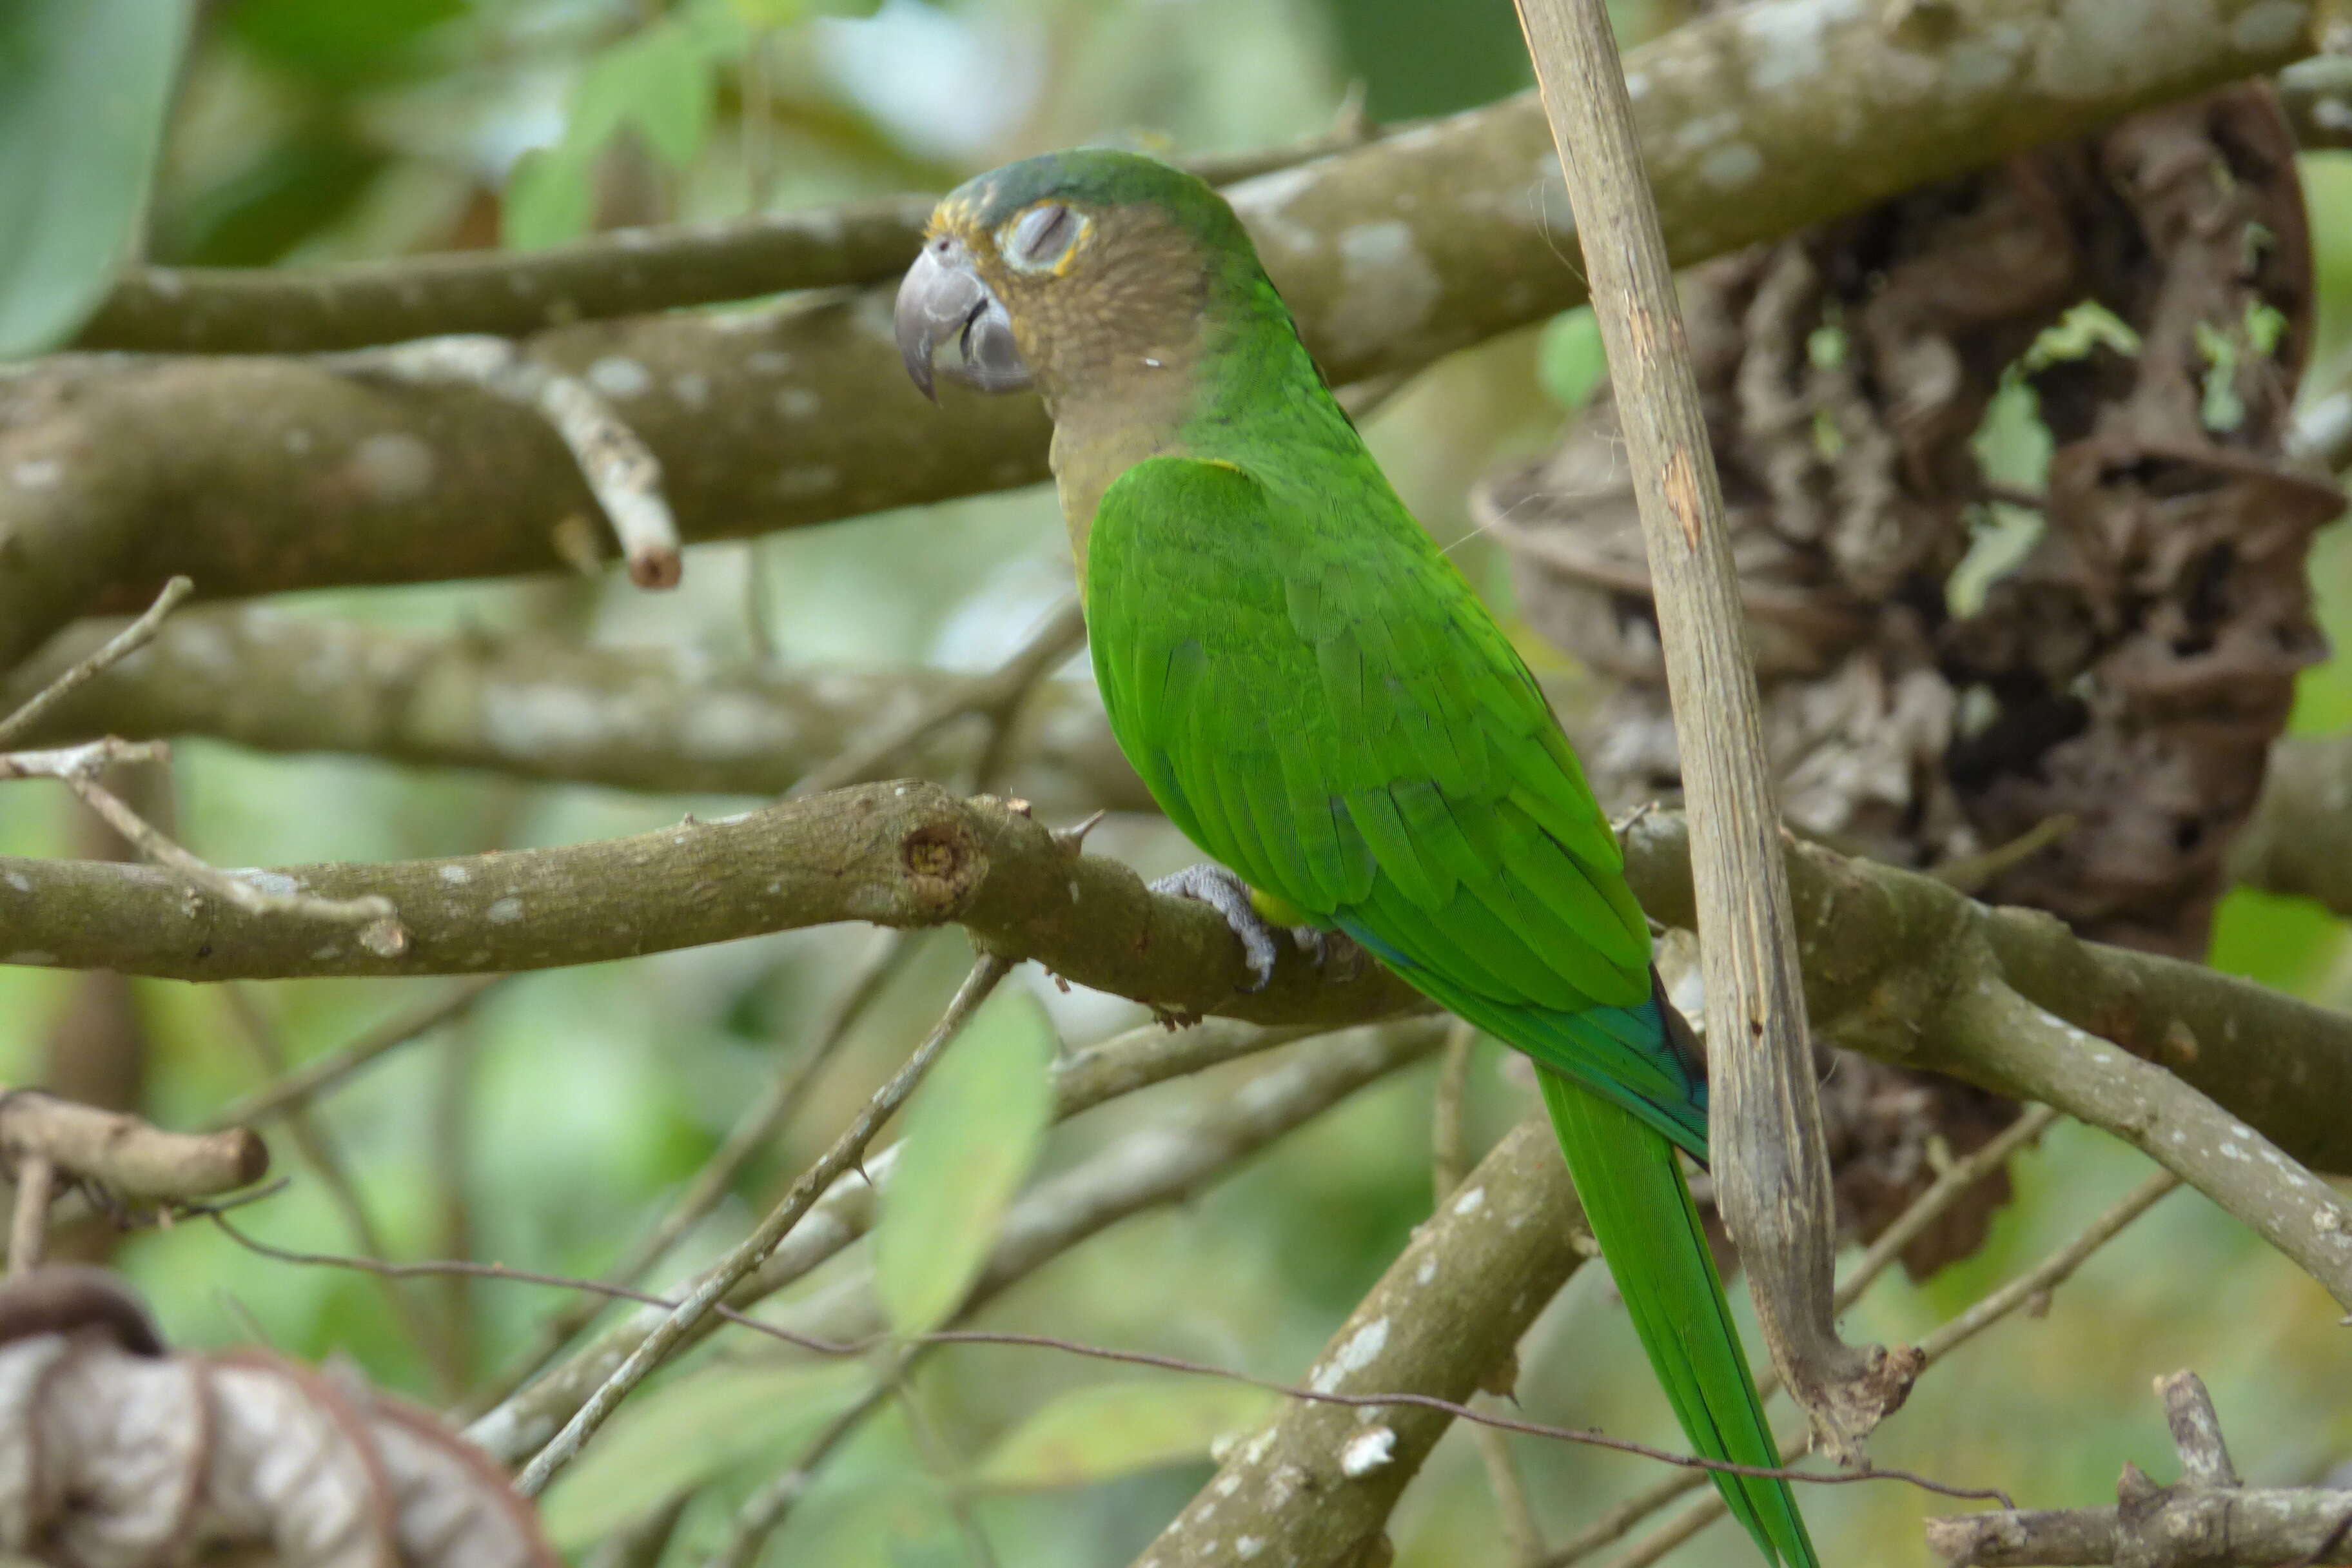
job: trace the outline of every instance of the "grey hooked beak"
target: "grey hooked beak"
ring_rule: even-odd
[[[895,302],[895,333],[908,374],[925,396],[935,401],[934,361],[941,347],[952,340],[959,356],[938,368],[948,376],[985,392],[1005,392],[1029,386],[1033,375],[1018,352],[1007,312],[975,273],[962,243],[944,234],[929,240],[904,279]]]

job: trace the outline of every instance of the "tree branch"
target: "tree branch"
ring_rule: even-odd
[[[132,740],[204,735],[272,752],[325,752],[646,791],[782,795],[828,762],[919,729],[918,717],[984,707],[1003,678],[927,669],[779,669],[760,660],[718,662],[665,647],[611,647],[480,633],[436,637],[238,605],[183,613],[163,626],[151,649],[131,655],[37,717],[22,739],[47,746],[112,734]],[[2352,917],[2352,737],[2288,737],[2273,746],[2260,802],[2231,853],[2235,879],[2271,891],[2310,898]],[[1053,815],[1158,810],[1118,748],[1095,697],[1082,686],[1045,680],[1017,714],[1007,741],[1005,791]],[[0,708],[27,698],[129,626],[111,619],[78,622],[0,683]],[[978,749],[968,736],[933,729],[908,747],[898,764],[927,779],[956,776]]]
[[[185,1201],[215,1195],[258,1181],[269,1169],[269,1154],[262,1140],[243,1126],[199,1135],[163,1131],[134,1116],[87,1107],[33,1089],[0,1089],[0,1159],[42,1158],[68,1179],[95,1183],[114,1196],[137,1202]]]
[[[14,563],[0,585],[0,668],[79,613],[123,603],[174,571],[214,595],[541,571],[563,564],[556,531],[595,505],[569,452],[537,415],[472,389],[385,388],[295,360],[118,362],[67,359],[10,391],[20,421],[0,441],[0,542]],[[2273,0],[2220,0],[2189,15],[2157,0],[1997,0],[1899,26],[1844,0],[1769,0],[1679,29],[1628,58],[1638,117],[1674,258],[1685,264],[1839,215],[2043,142],[2078,135],[2132,110],[2284,65],[2311,50],[2299,17]],[[532,341],[530,353],[611,398],[660,464],[682,538],[757,533],[1042,479],[1048,423],[1029,399],[951,398],[946,417],[924,416],[897,360],[887,292],[867,290],[726,316],[676,316],[561,328]],[[1579,279],[1559,262],[1569,220],[1535,103],[1523,98],[1249,183],[1232,193],[1314,350],[1339,383],[1403,370],[1577,302]]]
[[[1435,1048],[1444,1026],[1433,1019],[1353,1031],[1309,1046],[1250,1078],[1206,1107],[1185,1111],[1038,1185],[1014,1205],[964,1309],[971,1311],[1065,1250],[1121,1218],[1194,1192],[1232,1165],[1371,1081]],[[1056,1069],[1056,1116],[1066,1119],[1110,1098],[1297,1037],[1299,1031],[1265,1030],[1215,1021],[1175,1035],[1151,1027],[1072,1058]],[[544,1440],[659,1321],[661,1313],[635,1313],[470,1426],[467,1436],[501,1460],[517,1461]],[[728,1300],[743,1310],[796,1281],[862,1235],[873,1217],[875,1194],[895,1163],[896,1146],[866,1163],[869,1177],[842,1180]],[[865,1338],[881,1325],[867,1276],[862,1273],[773,1316],[777,1326],[797,1334],[837,1342]]]
[[[2056,919],[2035,910],[1983,906],[1935,879],[1784,838],[1811,1015],[1816,1030],[1834,1044],[1894,1062],[1948,1073],[2012,1094],[2032,1093],[1989,1067],[1967,1031],[1938,1030],[1934,1022],[1958,987],[1980,976],[1985,963],[2019,995],[2099,1040],[2036,1037],[2025,1049],[2088,1054],[2105,1041],[2164,1068],[2315,1170],[2352,1172],[2352,1129],[2336,1109],[2352,1101],[2352,1026],[2343,1016],[2190,963],[2079,940]],[[1645,908],[1666,923],[1688,928],[1693,914],[1683,820],[1664,812],[1645,816],[1627,832],[1629,878]],[[2104,1075],[2080,1075],[2091,1100],[2052,1102],[2079,1119],[2099,1121],[2101,1105],[2126,1116],[2129,1096],[2108,1096]]]
[[[883,196],[826,207],[654,228],[625,228],[531,251],[466,251],[312,268],[127,268],[75,342],[80,349],[201,353],[292,353],[357,348],[463,332],[514,337],[587,321],[869,282],[898,275],[913,259],[937,195]],[[1192,159],[1185,165],[1213,184],[1233,183],[1360,146],[1382,133],[1357,114],[1328,134],[1255,153]]]
[[[2202,1381],[2185,1370],[2156,1380],[2183,1468],[2179,1483],[2160,1487],[2127,1461],[2122,1468],[2115,1508],[2074,1510],[2004,1510],[1927,1521],[1927,1543],[1954,1568],[2011,1568],[2015,1565],[2118,1563],[2159,1568],[2193,1563],[2213,1568],[2267,1568],[2352,1563],[2352,1491],[2321,1489],[2244,1489],[2239,1482]]]
[[[655,1326],[580,1406],[516,1478],[516,1491],[535,1498],[638,1384],[701,1329],[726,1297],[765,1259],[842,1174],[855,1167],[881,1127],[905,1104],[939,1058],[1012,967],[1001,957],[984,953],[976,963],[937,1026],[823,1155],[793,1182],[785,1195],[740,1244],[698,1277],[687,1297]]]
[[[1458,1402],[1475,1392],[1584,1258],[1584,1223],[1548,1125],[1539,1117],[1522,1122],[1480,1164],[1416,1236],[1332,1339],[1305,1381],[1325,1392],[1414,1391]],[[1396,1500],[1451,1423],[1446,1415],[1425,1407],[1397,1405],[1374,1413],[1295,1403],[1231,1452],[1217,1474],[1138,1559],[1167,1568],[1218,1568],[1250,1560],[1318,1565],[1356,1565],[1386,1562],[1384,1527]]]
[[[325,894],[383,893],[413,925],[410,949],[387,958],[351,944],[329,945],[225,906],[191,912],[172,879],[144,867],[0,858],[0,959],[194,979],[499,972],[594,962],[843,920],[908,928],[961,922],[985,946],[1032,958],[1072,981],[1178,1011],[1329,1027],[1425,1008],[1418,994],[1380,970],[1346,979],[1286,951],[1265,993],[1243,993],[1249,973],[1224,922],[1194,901],[1152,896],[1127,867],[1074,851],[1003,801],[959,799],[929,784],[873,784],[632,838],[446,860],[289,868],[275,874]],[[2352,1019],[2184,962],[2078,941],[2051,916],[1980,905],[1937,880],[1784,840],[1812,1022],[1833,1044],[2020,1092],[1958,1033],[1927,1027],[1957,985],[1990,961],[2003,982],[2040,1008],[2169,1070],[2315,1170],[2352,1172],[2352,1125],[2336,1111],[2352,1100]],[[1693,913],[1685,827],[1677,815],[1647,816],[1625,834],[1629,876],[1643,904],[1663,921],[1689,928]],[[2086,1121],[2129,1111],[2119,1099],[2056,1104]],[[2091,1051],[2089,1040],[2034,1048]]]

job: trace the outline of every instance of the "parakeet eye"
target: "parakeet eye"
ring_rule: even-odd
[[[1053,270],[1065,261],[1084,232],[1084,219],[1061,204],[1047,201],[1027,208],[999,232],[999,251],[1006,262],[1018,270],[1029,272]]]

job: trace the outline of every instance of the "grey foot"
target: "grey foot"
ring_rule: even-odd
[[[1244,989],[1253,994],[1265,990],[1270,983],[1279,957],[1277,932],[1284,930],[1266,921],[1255,907],[1250,888],[1239,876],[1221,865],[1205,861],[1150,883],[1150,891],[1201,901],[1220,913],[1241,944],[1255,982]],[[1309,925],[1286,929],[1293,942],[1320,968],[1334,944],[1333,934]]]

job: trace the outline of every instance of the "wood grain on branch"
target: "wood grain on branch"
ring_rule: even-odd
[[[12,662],[78,613],[130,604],[162,576],[184,572],[209,595],[486,575],[560,567],[559,528],[595,507],[572,456],[541,417],[475,389],[386,387],[292,360],[122,361],[68,357],[8,387],[0,403],[0,545],[15,564],[0,586],[0,667]],[[1685,264],[1801,227],[2168,99],[2284,65],[2310,52],[2305,8],[2288,0],[2220,0],[2188,13],[2164,0],[1990,0],[1915,25],[1845,0],[1769,0],[1679,29],[1629,57],[1637,114],[1674,259]],[[1048,423],[1030,400],[958,397],[936,418],[907,384],[892,338],[887,292],[866,289],[727,316],[679,315],[554,329],[531,341],[533,359],[580,376],[613,404],[659,462],[681,535],[688,541],[754,533],[1042,479]],[[1232,194],[1314,350],[1338,382],[1399,372],[1578,302],[1580,279],[1559,262],[1570,222],[1536,104],[1522,98],[1237,186]]]
[[[1786,879],[1778,841],[1781,814],[1762,733],[1756,675],[1716,462],[1656,205],[1649,187],[1610,17],[1601,0],[1518,0],[1518,10],[1577,218],[1593,308],[1604,344],[1645,547],[1688,804],[1710,1048],[1710,1138],[1718,1211],[1740,1251],[1771,1358],[1824,1447],[1847,1464],[1859,1459],[1861,1442],[1907,1394],[1916,1356],[1843,1342],[1832,1305],[1836,1235],[1831,1179]]]

